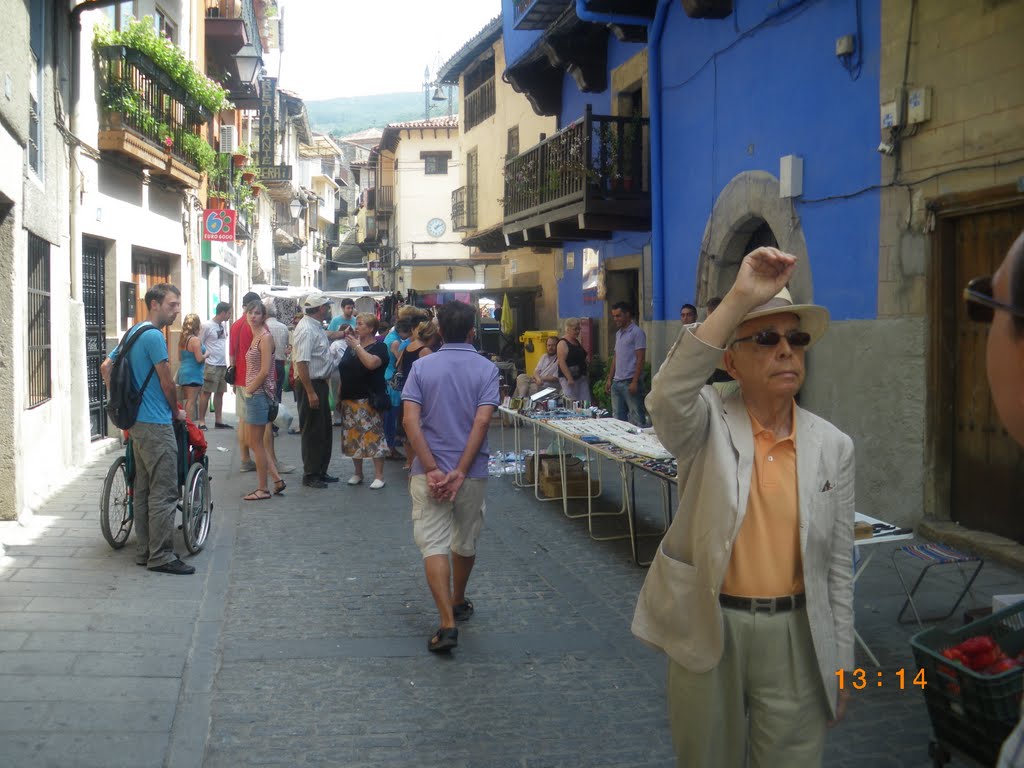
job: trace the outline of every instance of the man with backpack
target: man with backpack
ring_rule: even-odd
[[[134,527],[137,545],[136,564],[155,572],[185,575],[194,573],[196,568],[183,562],[173,550],[176,508],[179,495],[178,474],[178,449],[172,421],[185,421],[187,415],[177,405],[175,384],[171,374],[163,329],[173,323],[181,309],[180,290],[172,284],[162,283],[153,286],[144,296],[150,319],[132,326],[101,366],[101,373],[110,393],[108,412],[116,425],[129,430],[135,457],[134,500]]]

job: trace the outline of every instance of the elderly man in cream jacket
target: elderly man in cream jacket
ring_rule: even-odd
[[[679,766],[712,768],[821,766],[827,725],[842,717],[849,691],[839,691],[836,670],[853,668],[853,595],[854,451],[851,439],[829,423],[797,406],[794,399],[804,380],[805,350],[821,336],[829,323],[827,309],[811,305],[794,305],[785,287],[796,266],[796,258],[773,248],[760,248],[744,257],[734,286],[704,323],[685,327],[656,376],[646,402],[659,438],[679,461],[679,509],[657,553],[638,600],[632,630],[641,640],[667,653],[669,718]],[[739,390],[724,399],[705,381],[719,365],[739,383]]]

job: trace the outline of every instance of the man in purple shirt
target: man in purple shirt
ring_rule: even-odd
[[[632,307],[627,302],[619,302],[612,306],[611,317],[617,328],[615,340],[615,356],[609,367],[607,378],[607,388],[611,396],[613,417],[642,427],[647,425],[647,416],[644,404],[643,379],[646,350],[646,334],[633,321]]]
[[[412,455],[410,486],[414,538],[422,553],[427,581],[439,612],[440,626],[427,643],[431,652],[448,652],[459,644],[456,621],[467,620],[475,608],[464,594],[475,560],[475,547],[483,522],[489,452],[486,435],[499,400],[499,376],[497,367],[479,354],[472,345],[475,332],[475,309],[459,301],[442,305],[436,316],[444,344],[437,352],[415,361],[402,391],[404,414],[403,421]]]

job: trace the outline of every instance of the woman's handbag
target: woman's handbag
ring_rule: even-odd
[[[390,395],[385,391],[381,391],[372,393],[369,398],[369,405],[378,412],[383,412],[391,409],[392,405]]]
[[[401,370],[396,367],[396,369],[389,382],[391,389],[398,392],[401,392],[404,386],[406,376]]]
[[[224,379],[227,384],[234,386],[236,382],[236,366],[232,365],[227,368],[224,377]]]
[[[275,400],[271,399],[268,410],[268,423],[273,423],[278,418],[280,404]]]

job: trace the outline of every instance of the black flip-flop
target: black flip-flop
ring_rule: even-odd
[[[448,652],[457,647],[458,643],[458,629],[440,627],[428,642],[428,650],[435,653]]]

